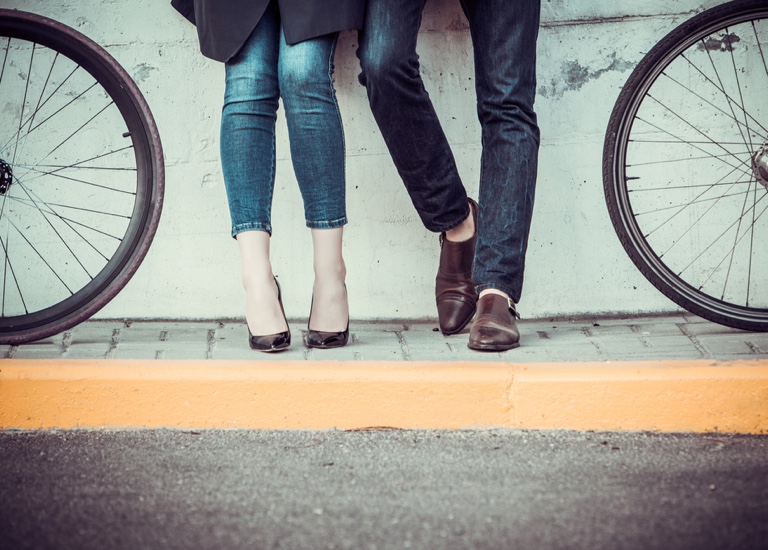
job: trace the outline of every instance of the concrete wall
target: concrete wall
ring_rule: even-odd
[[[696,12],[722,1],[676,0],[614,3],[603,0],[543,0],[539,46],[537,107],[542,135],[538,186],[521,312],[525,318],[592,313],[646,312],[675,309],[632,265],[613,232],[603,199],[601,173],[602,140],[610,111],[624,81],[645,52],[670,29]],[[242,316],[243,303],[236,243],[229,237],[229,218],[218,156],[218,131],[223,90],[223,66],[199,55],[195,30],[170,7],[169,0],[0,0],[0,5],[40,13],[69,24],[103,45],[131,74],[145,94],[160,129],[166,156],[166,199],[161,226],[144,264],[123,292],[100,313],[99,317],[213,318]],[[345,247],[353,319],[401,318],[416,319],[434,316],[433,282],[438,256],[437,237],[423,228],[399,179],[368,108],[363,88],[357,84],[356,33],[343,33],[337,49],[337,91],[346,129],[348,216]],[[480,152],[470,37],[458,0],[428,0],[419,43],[423,75],[455,153],[461,174],[471,195],[477,196]],[[282,118],[278,122],[278,172],[273,209],[273,263],[282,283],[288,317],[307,317],[312,283],[310,234],[303,224],[303,211],[289,156],[286,127]]]

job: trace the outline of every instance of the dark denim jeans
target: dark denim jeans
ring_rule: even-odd
[[[275,125],[279,98],[282,97],[288,129],[293,166],[303,199],[306,223],[309,228],[334,228],[346,224],[345,198],[344,136],[332,78],[334,52],[338,33],[326,35],[291,46],[287,45],[281,26],[277,3],[273,2],[267,10],[241,51],[226,64],[226,86],[220,140],[222,166],[232,222],[232,235],[249,230],[271,231],[271,207],[275,175]]]
[[[517,303],[522,293],[524,265],[534,200],[539,140],[539,132],[533,107],[536,87],[536,43],[539,25],[540,0],[460,0],[469,23],[474,50],[477,108],[482,130],[482,154],[480,178],[478,241],[472,276],[478,291],[495,287],[508,293]],[[420,76],[416,42],[425,0],[368,0],[365,26],[360,38],[361,83],[366,87],[371,108],[400,175],[425,226],[431,231],[442,232],[459,225],[468,215],[466,192],[458,174],[451,150]]]

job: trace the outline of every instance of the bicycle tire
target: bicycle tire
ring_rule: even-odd
[[[20,175],[12,174],[12,163],[4,161],[4,173],[11,188],[3,187],[0,225],[7,224],[0,236],[5,257],[3,264],[2,311],[0,318],[0,344],[20,344],[52,336],[86,320],[108,303],[129,281],[146,255],[159,224],[164,192],[164,162],[159,133],[149,108],[138,87],[117,61],[95,42],[68,26],[43,16],[16,10],[0,9],[0,37],[5,46],[2,66],[12,82],[25,90],[15,135],[16,143],[6,149],[7,153],[31,149],[47,141],[27,136],[55,118],[71,125],[72,104],[86,113],[92,98],[104,99],[106,107],[76,131],[87,135],[59,143],[49,157],[63,156],[62,151],[90,150],[95,140],[87,132],[98,132],[96,138],[105,133],[98,120],[122,121],[124,128],[109,128],[109,135],[119,132],[125,146],[119,152],[110,150],[99,157],[104,166],[96,166],[93,158],[74,161],[70,157],[57,169],[30,163],[25,169],[39,181],[47,182],[53,177],[68,180],[66,184],[46,185],[60,195],[82,201],[99,199],[101,194],[127,194],[124,213],[94,212],[93,208],[78,208],[89,217],[88,224],[60,213],[65,208],[77,210],[77,206],[50,203],[40,198],[41,191],[30,191]],[[51,99],[55,94],[72,96],[70,74],[52,93],[48,83],[61,67],[95,83],[78,97],[61,99],[64,107],[40,123],[36,111],[25,118],[28,90],[37,68],[33,63],[47,55],[52,60],[35,108],[54,103]],[[62,300],[52,291],[52,302],[33,310],[25,303],[37,297],[28,291],[26,302],[21,286],[24,273],[12,251],[23,248],[25,261],[47,265],[66,287]],[[89,235],[101,232],[118,242],[105,252],[91,242],[86,243],[105,258],[93,268],[78,256],[76,237],[69,242],[59,227],[69,228],[69,235]],[[60,242],[38,244],[29,240],[35,235],[11,217],[14,203],[28,218],[33,210],[52,239],[55,234]],[[68,176],[63,170],[79,170],[112,173],[106,180],[128,184],[128,191]],[[77,276],[87,281],[80,287],[63,279],[50,265],[63,261],[66,265],[80,263],[87,276]],[[112,236],[91,219],[121,217],[124,233]],[[73,256],[62,260],[57,253],[47,258],[39,251],[53,245],[66,247]],[[29,65],[20,68],[8,62],[9,55],[26,55],[31,51]],[[47,268],[30,265],[25,268],[28,276],[33,277]],[[14,299],[23,304],[20,312],[5,313]],[[27,194],[11,197],[14,186]],[[130,162],[126,168],[109,158]],[[67,118],[58,114],[67,110]]]
[[[607,127],[603,153],[603,178],[605,199],[615,232],[633,263],[656,288],[682,308],[718,324],[751,331],[768,331],[768,307],[765,268],[766,239],[754,246],[756,235],[765,237],[765,200],[768,184],[745,168],[748,156],[762,154],[765,161],[766,109],[752,101],[749,89],[739,99],[743,87],[740,79],[759,78],[764,87],[763,65],[746,64],[737,67],[737,60],[764,60],[768,5],[764,0],[738,0],[706,10],[672,30],[648,52],[629,77],[616,102]],[[735,137],[734,142],[710,139],[715,130]],[[686,168],[665,174],[663,164]],[[729,56],[734,75],[722,69]],[[723,225],[718,226],[713,218],[720,214]],[[726,54],[721,66],[718,52]],[[740,218],[737,206],[743,195]],[[678,196],[689,202],[672,202]]]

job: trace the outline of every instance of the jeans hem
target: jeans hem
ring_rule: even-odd
[[[247,231],[265,231],[271,235],[272,233],[272,226],[268,223],[254,222],[250,222],[241,224],[233,225],[231,233],[232,237],[236,238],[237,234]]]
[[[346,216],[333,220],[327,221],[306,221],[306,226],[311,229],[332,229],[344,226],[348,223]]]
[[[465,207],[467,207],[466,214],[458,221],[454,223],[446,224],[442,226],[438,227],[427,227],[428,230],[437,233],[444,233],[453,229],[460,225],[472,214],[470,206],[468,200]]]

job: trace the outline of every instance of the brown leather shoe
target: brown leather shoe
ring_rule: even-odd
[[[516,325],[516,319],[519,318],[512,301],[505,297],[495,294],[486,294],[480,298],[477,306],[478,316],[474,323],[470,332],[468,347],[475,350],[488,351],[503,351],[519,347],[519,331]]]
[[[446,335],[455,334],[463,330],[475,313],[477,301],[477,297],[474,284],[471,277],[472,266],[477,238],[477,220],[478,204],[470,198],[470,213],[473,217],[475,224],[475,233],[469,240],[461,242],[454,242],[447,240],[444,232],[440,236],[441,253],[439,267],[436,279],[436,298],[440,331]]]

